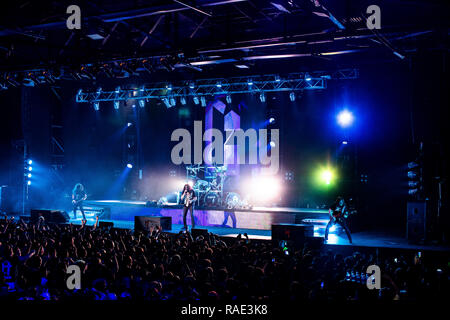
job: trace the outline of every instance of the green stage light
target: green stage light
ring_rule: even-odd
[[[336,181],[337,177],[336,171],[332,168],[327,166],[328,167],[319,167],[316,172],[315,176],[315,180],[316,184],[320,187],[329,187],[334,185]]]

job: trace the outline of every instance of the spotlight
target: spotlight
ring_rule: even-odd
[[[194,82],[190,82],[189,84],[189,88],[192,89],[196,88],[195,87],[195,83]]]
[[[186,105],[186,98],[184,97],[180,97],[180,102],[182,105]]]
[[[28,160],[28,164],[30,165],[34,162],[31,160],[32,159]]]
[[[170,103],[168,98],[166,97],[164,98],[162,98],[163,103],[165,104],[166,108],[171,108],[172,106]]]
[[[295,100],[295,93],[293,92],[292,91],[289,95],[290,101],[294,102]]]
[[[32,171],[33,170],[32,166],[29,166],[28,169],[28,171]]]
[[[129,163],[128,165],[127,163],[127,168],[129,168],[129,169],[133,168],[133,165]]]
[[[353,114],[349,111],[345,109],[340,112],[339,113],[337,116],[337,121],[340,126],[344,128],[348,127],[353,123],[354,119]]]
[[[118,110],[119,108],[120,102],[117,100],[116,99],[113,103],[114,105],[114,109]]]
[[[202,107],[206,107],[206,100],[205,96],[201,96],[200,101],[201,99],[201,105]]]
[[[93,105],[95,111],[99,111],[99,102],[94,102]]]
[[[167,84],[166,87],[167,90],[171,91],[172,89],[172,84]]]
[[[231,95],[227,95],[226,97],[226,101],[229,105],[230,103],[231,105],[232,101]]]
[[[32,177],[32,174],[30,173],[28,173],[27,177],[30,178]]]
[[[272,124],[275,122],[275,118],[273,117],[272,116],[269,120],[269,123]]]
[[[100,87],[99,87],[96,92],[98,95],[102,92],[102,88]]]
[[[140,92],[144,92],[145,90],[145,86],[143,86],[140,88]]]
[[[198,97],[196,96],[194,96],[193,99],[195,105],[198,105],[200,102]]]
[[[345,140],[343,141],[342,142],[343,145],[347,145],[348,143],[349,142]]]
[[[253,84],[253,80],[252,79],[248,79],[248,86],[252,86]]]
[[[115,88],[115,93],[118,94],[119,94],[121,89],[119,85],[118,87]]]
[[[311,76],[307,73],[305,73],[305,81],[309,81],[308,82],[312,80]]]
[[[258,177],[253,177],[251,180],[244,184],[247,192],[251,197],[255,201],[261,203],[266,203],[275,199],[280,195],[281,189],[281,184],[278,178],[273,176],[260,176]]]
[[[133,125],[131,124],[133,123],[129,122],[127,123],[127,127],[129,127]]]
[[[261,102],[264,103],[266,101],[266,97],[264,92],[261,92],[259,96]]]
[[[276,75],[275,77],[275,81],[278,82],[282,81],[281,80],[279,76],[280,75]]]
[[[29,179],[27,183],[29,185],[31,185],[31,181]]]
[[[219,82],[217,82],[216,86],[217,88],[221,88],[222,86],[223,85]]]
[[[275,142],[273,140],[272,142],[271,140],[270,145],[272,148],[276,146]]]
[[[326,184],[326,185],[330,185],[331,182],[333,178],[333,173],[328,169],[324,169],[321,174],[321,178],[322,182]]]
[[[144,99],[140,99],[139,102],[139,106],[142,108],[146,107],[145,106],[145,100]]]

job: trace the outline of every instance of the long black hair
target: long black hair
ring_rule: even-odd
[[[81,191],[84,191],[84,187],[81,183],[77,183],[74,188],[72,192],[74,194]]]

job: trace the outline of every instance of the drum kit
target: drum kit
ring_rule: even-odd
[[[238,193],[234,192],[225,192],[224,188],[227,178],[227,166],[219,166],[214,164],[209,166],[201,165],[192,165],[186,167],[187,179],[195,181],[193,188],[197,195],[197,205],[207,207],[234,209],[246,209],[250,208],[247,202],[242,199]]]

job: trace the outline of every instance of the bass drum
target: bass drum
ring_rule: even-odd
[[[227,209],[233,209],[239,207],[241,204],[241,199],[240,195],[234,192],[229,192],[226,197],[225,202]]]
[[[219,197],[218,193],[214,192],[208,192],[204,197],[204,205],[208,207],[215,207],[219,206]]]

